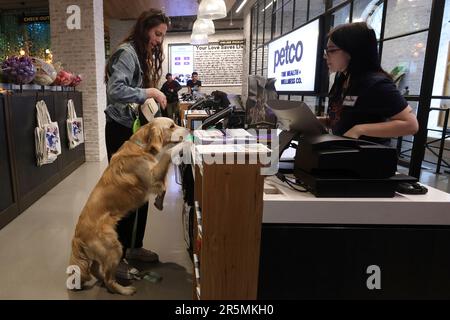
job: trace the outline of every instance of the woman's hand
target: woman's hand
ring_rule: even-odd
[[[165,110],[167,106],[167,100],[165,95],[159,90],[155,88],[149,88],[147,89],[146,90],[148,99],[149,98],[153,98],[160,104],[161,108]]]
[[[361,135],[363,135],[360,125],[356,125],[349,130],[343,135],[345,137],[357,139],[359,139]]]

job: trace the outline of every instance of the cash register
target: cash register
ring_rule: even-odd
[[[281,155],[291,144],[293,140],[298,141],[292,171],[298,183],[317,197],[394,197],[396,189],[400,183],[414,183],[418,179],[404,175],[396,174],[397,166],[397,152],[394,148],[362,140],[330,135],[305,103],[293,101],[269,100],[268,104],[278,118],[278,126],[281,130],[279,151]]]

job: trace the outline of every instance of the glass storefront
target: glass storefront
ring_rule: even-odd
[[[29,9],[25,12],[21,10],[2,11],[0,15],[0,61],[2,61],[8,56],[19,55],[21,51],[25,54],[36,57],[45,58],[49,51],[50,47],[50,21],[48,9]]]
[[[253,30],[250,54],[251,61],[250,74],[267,75],[267,63],[264,58],[267,54],[267,44],[287,33],[304,25],[319,16],[325,16],[329,29],[344,23],[365,21],[375,30],[379,44],[380,54],[383,68],[388,72],[393,72],[395,68],[401,68],[405,74],[398,83],[398,87],[413,108],[417,112],[419,99],[421,95],[423,77],[427,68],[425,64],[432,12],[433,0],[337,0],[332,1],[318,0],[313,1],[303,0],[258,0],[253,8],[252,18],[256,26],[263,18],[266,23],[264,28],[271,31],[265,33],[262,39],[257,31]],[[445,9],[434,81],[433,96],[430,103],[426,108],[445,108],[450,106],[450,0],[445,0]],[[321,91],[318,95],[297,95],[280,96],[280,99],[297,100],[305,101],[318,112],[326,109],[326,100],[328,86],[323,83]],[[434,110],[429,112],[428,132],[429,136],[441,135],[444,119],[443,112],[438,112]],[[256,67],[254,63],[256,54],[259,58]],[[255,42],[255,37],[260,40]]]

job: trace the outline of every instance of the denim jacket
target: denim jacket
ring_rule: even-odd
[[[143,104],[147,98],[146,91],[142,88],[143,80],[143,72],[136,52],[131,43],[123,43],[114,53],[110,58],[107,71],[109,76],[108,82],[106,86],[107,90],[107,107],[105,111],[107,117],[107,121],[113,120],[118,123],[131,129],[136,116],[132,108],[128,107],[130,103]]]

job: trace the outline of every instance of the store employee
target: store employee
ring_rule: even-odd
[[[322,120],[331,129],[333,134],[362,139],[384,144],[390,144],[390,138],[415,134],[418,129],[418,123],[416,118],[407,102],[400,93],[389,75],[381,68],[377,47],[376,33],[364,23],[352,23],[339,26],[331,31],[324,55],[330,72],[336,72],[335,82],[330,91],[329,98],[328,116]]]
[[[199,92],[202,84],[200,80],[197,72],[193,72],[192,75],[192,79],[187,82],[188,92],[190,94],[194,93],[195,92]]]

